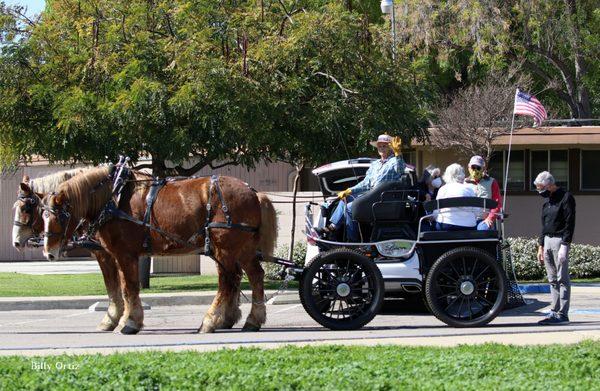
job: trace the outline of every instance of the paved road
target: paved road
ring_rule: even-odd
[[[371,345],[375,344],[446,345],[493,342],[520,344],[557,343],[570,343],[590,338],[600,339],[600,305],[597,299],[598,288],[593,289],[575,289],[571,325],[559,327],[539,327],[536,323],[542,315],[548,303],[548,295],[531,295],[527,297],[534,302],[526,307],[505,312],[487,327],[472,329],[457,329],[448,327],[429,314],[408,314],[399,312],[397,303],[387,303],[384,312],[362,330],[335,332],[324,329],[311,319],[299,304],[268,306],[268,320],[263,330],[257,333],[244,333],[240,331],[241,323],[231,330],[221,331],[214,334],[196,334],[197,329],[208,306],[188,306],[156,307],[146,313],[146,328],[137,336],[127,336],[93,331],[102,316],[99,312],[76,310],[16,311],[0,312],[0,355],[20,354],[25,355],[42,355],[66,353],[108,353],[123,351],[156,349],[167,350],[185,350],[190,349],[203,351],[246,346],[274,347],[289,344],[301,345],[330,343]],[[245,304],[242,308],[245,317],[249,309],[249,305]]]

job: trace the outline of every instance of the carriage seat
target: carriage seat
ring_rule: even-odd
[[[427,214],[431,214],[436,210],[447,208],[469,207],[476,208],[480,208],[483,210],[489,210],[497,207],[498,203],[491,199],[475,197],[456,197],[430,201],[424,203],[423,206]],[[435,231],[421,232],[419,238],[424,241],[445,240],[465,240],[499,238],[499,234],[497,230],[478,231],[476,230],[467,230],[463,231]]]
[[[468,230],[464,231],[435,231],[421,232],[419,239],[423,241],[451,240],[466,240],[498,238],[499,234],[497,230],[478,231],[476,230]]]
[[[352,213],[353,219],[360,223],[370,223],[374,221],[386,220],[387,221],[404,220],[412,217],[414,207],[413,202],[410,198],[416,198],[417,192],[415,191],[413,197],[409,197],[413,186],[412,181],[409,174],[403,174],[399,181],[381,183],[377,186],[354,200],[352,204]]]

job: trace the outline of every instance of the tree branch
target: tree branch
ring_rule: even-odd
[[[321,72],[317,72],[313,74],[316,75],[320,75],[325,77],[328,78],[336,83],[341,90],[342,95],[345,99],[346,98],[348,97],[348,93],[354,94],[358,94],[358,92],[345,88],[336,78],[328,74]]]

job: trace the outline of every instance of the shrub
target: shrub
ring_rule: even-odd
[[[294,243],[294,251],[293,260],[296,266],[300,267],[304,267],[304,263],[307,249],[305,241],[299,241]],[[268,262],[263,262],[263,268],[265,271],[265,277],[268,279],[282,279],[278,274],[281,269],[280,265]],[[285,244],[278,247],[275,252],[275,256],[286,259],[288,258],[289,250],[289,245]]]
[[[517,238],[507,238],[511,246],[513,264],[517,279],[530,280],[535,280],[544,279],[546,276],[545,268],[541,266],[537,260],[537,239],[515,237]],[[600,247],[596,246],[577,244],[572,244],[569,254],[569,270],[572,278],[589,278],[600,277]]]

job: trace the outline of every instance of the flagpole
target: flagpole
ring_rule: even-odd
[[[517,87],[515,94],[515,98],[513,102],[513,113],[512,117],[510,135],[509,140],[509,144],[507,156],[506,169],[504,183],[502,209],[504,211],[506,211],[506,199],[507,191],[508,175],[510,163],[510,157],[512,144],[512,140],[514,127],[515,115],[515,111],[514,106],[515,108],[516,97],[519,91]]]

